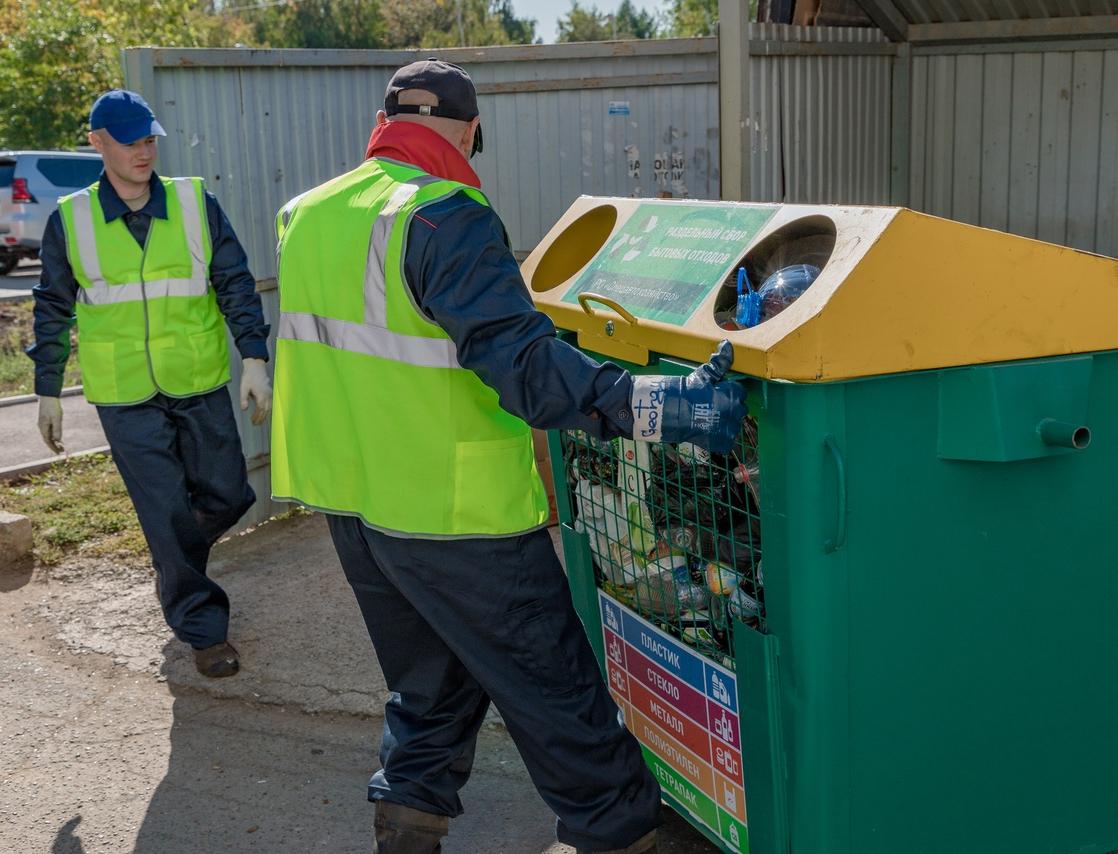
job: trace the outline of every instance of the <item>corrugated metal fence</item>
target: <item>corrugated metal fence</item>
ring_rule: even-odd
[[[808,27],[765,24],[750,26],[749,113],[751,200],[817,203],[888,204],[891,161],[891,111],[893,62],[896,51],[879,30],[860,28]]]
[[[1118,255],[1118,39],[959,46],[912,47],[910,125],[911,160],[907,193],[896,200],[934,214],[1108,255]]]

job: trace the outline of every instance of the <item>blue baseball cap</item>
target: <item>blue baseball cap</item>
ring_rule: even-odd
[[[151,135],[166,136],[166,132],[156,120],[154,114],[148,105],[139,94],[128,90],[115,89],[105,93],[97,99],[90,113],[90,130],[105,129],[118,143],[129,144]]]

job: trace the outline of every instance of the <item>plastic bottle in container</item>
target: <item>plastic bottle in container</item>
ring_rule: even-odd
[[[765,280],[758,292],[760,299],[760,323],[768,320],[780,313],[799,297],[813,283],[820,273],[820,268],[807,264],[796,264],[779,269]]]
[[[675,616],[682,610],[693,610],[705,608],[709,603],[709,592],[702,586],[694,583],[691,578],[688,554],[661,543],[658,557],[650,561],[645,568],[644,578],[635,586],[639,604],[656,613],[668,616]]]

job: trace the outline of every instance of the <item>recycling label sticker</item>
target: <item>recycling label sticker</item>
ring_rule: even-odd
[[[707,827],[734,851],[748,852],[746,807],[743,780],[736,674],[712,662],[599,590],[599,599],[610,692],[625,716],[626,725],[641,745],[646,761],[664,792],[685,808],[695,821]]]
[[[577,303],[580,293],[590,292],[612,298],[638,317],[680,326],[687,322],[707,295],[728,276],[756,235],[775,213],[776,208],[736,205],[732,207],[696,204],[642,203],[600,250],[562,299],[565,303]]]

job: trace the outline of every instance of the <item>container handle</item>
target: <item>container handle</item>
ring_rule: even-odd
[[[611,309],[632,326],[638,326],[638,318],[614,300],[606,296],[590,292],[584,292],[577,295],[578,301],[583,310],[593,318],[595,313],[588,303],[597,302]]]
[[[824,438],[824,445],[835,465],[838,490],[836,535],[832,538],[828,538],[824,543],[824,552],[833,553],[845,543],[846,533],[847,498],[845,464],[842,454],[833,435],[827,434]]]

